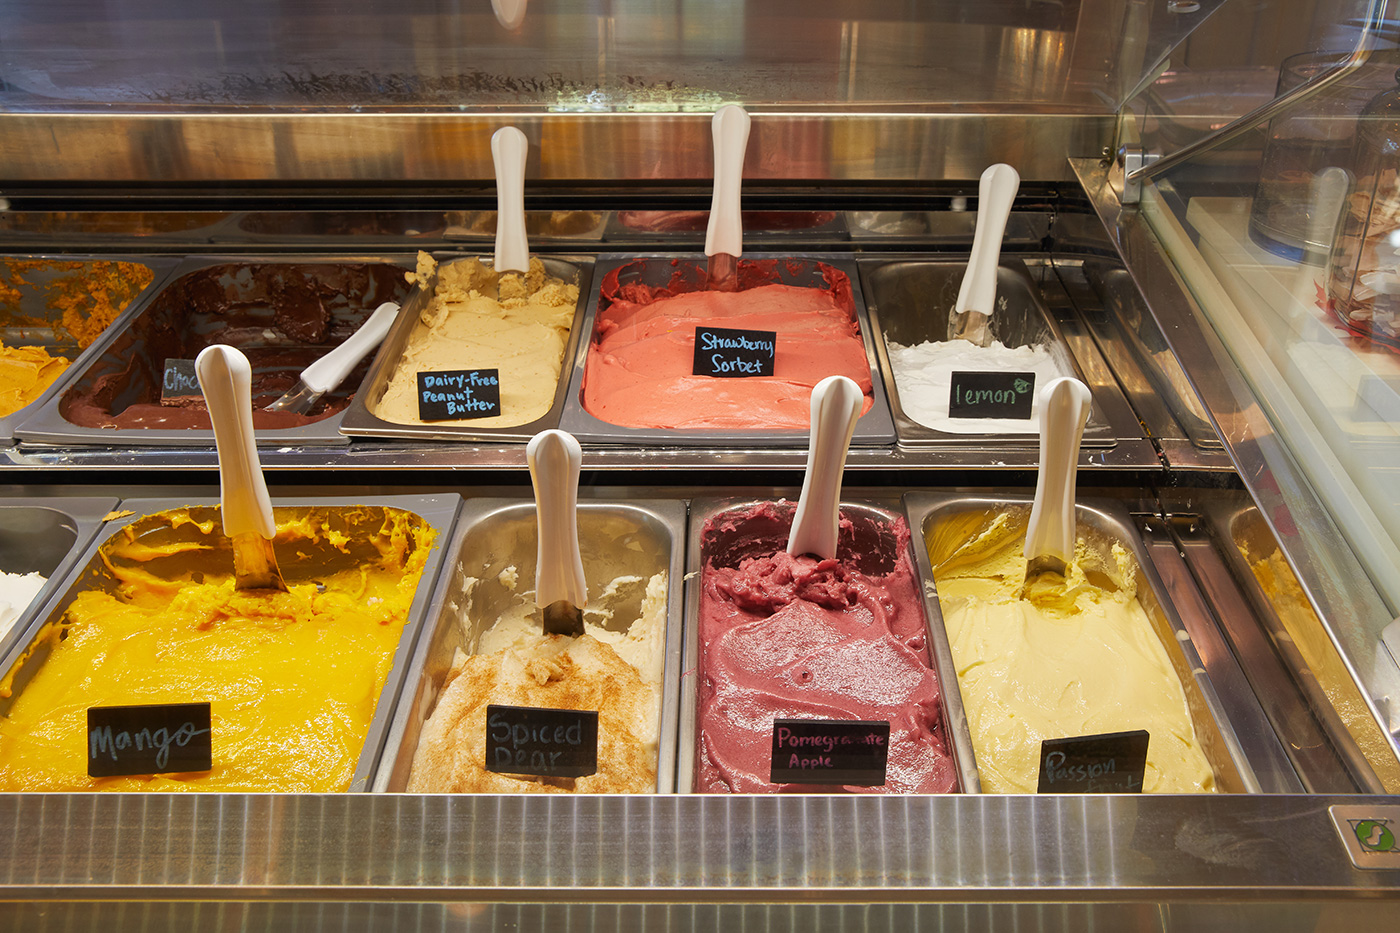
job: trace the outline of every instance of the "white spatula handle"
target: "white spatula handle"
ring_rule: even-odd
[[[256,447],[251,408],[251,367],[247,358],[237,349],[222,345],[204,348],[196,358],[196,371],[207,405],[215,436],[221,483],[222,521],[225,535],[231,536],[255,531],[268,540],[275,536],[276,526]]]
[[[523,273],[529,270],[529,250],[525,224],[523,192],[528,142],[523,132],[514,127],[504,127],[493,134],[491,143],[497,190],[497,222],[495,246],[494,268],[497,273],[508,271]]]
[[[705,255],[725,254],[737,257],[742,256],[742,238],[741,195],[743,166],[750,129],[750,117],[742,108],[735,105],[726,105],[716,112],[712,120],[712,134],[714,158],[714,184],[706,238]]]
[[[1091,405],[1091,394],[1086,385],[1072,377],[1061,377],[1048,383],[1040,391],[1040,465],[1034,501],[1027,531],[1024,553],[1028,560],[1044,554],[1068,563],[1073,557],[1075,529],[1074,511],[1075,489],[1080,443]]]
[[[1010,211],[1019,187],[1019,175],[1011,165],[999,163],[987,167],[979,181],[979,198],[973,244],[969,261],[954,308],[954,314],[970,310],[990,315],[993,311],[996,294],[996,275],[1003,238]]]
[[[536,500],[538,535],[536,578],[536,604],[542,608],[563,599],[580,608],[586,604],[587,592],[578,541],[577,524],[577,493],[581,464],[581,446],[571,434],[557,430],[547,430],[536,435],[527,444],[526,453]]]
[[[814,387],[811,397],[811,432],[805,477],[786,550],[793,555],[811,554],[821,558],[836,557],[839,528],[839,506],[844,465],[856,422],[863,403],[863,394],[855,381],[843,376],[833,376],[825,378]]]
[[[301,374],[301,381],[315,392],[326,393],[333,391],[365,356],[376,348],[391,328],[400,308],[396,302],[385,302],[379,306],[352,335],[337,347],[307,367]]]

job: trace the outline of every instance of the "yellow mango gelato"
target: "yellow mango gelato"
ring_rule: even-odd
[[[0,721],[0,790],[190,790],[332,792],[348,789],[435,533],[415,515],[392,508],[280,509],[276,549],[290,592],[235,590],[231,551],[213,509],[176,510],[141,520],[120,530],[99,552],[114,585],[81,592],[59,621],[44,628],[28,650],[50,652]],[[210,702],[213,768],[210,772],[92,778],[87,775],[87,711],[89,707]],[[19,662],[0,688],[7,697]]]
[[[0,342],[0,417],[13,413],[34,401],[59,377],[71,361],[63,356],[51,356],[44,347],[28,346],[9,347]]]
[[[473,427],[510,427],[528,423],[544,416],[551,408],[562,369],[564,353],[579,296],[578,286],[547,275],[541,261],[533,256],[526,276],[510,273],[499,276],[475,257],[441,267],[434,294],[419,319],[381,399],[369,407],[380,419],[401,424],[424,424],[419,418],[417,375],[422,372],[498,369],[501,415],[471,419]],[[431,282],[436,262],[425,253],[420,253],[417,271],[408,275],[410,282]]]
[[[1197,739],[1183,687],[1161,641],[1137,599],[1134,562],[1120,544],[1079,537],[1066,576],[1042,574],[1021,597],[1027,562],[1023,554],[1027,509],[999,513],[988,520],[976,512],[933,526],[926,539],[984,792],[1035,793],[1038,783],[1041,742],[1046,739],[1144,729],[1150,733],[1144,791],[1177,793],[1216,791],[1214,774]]]

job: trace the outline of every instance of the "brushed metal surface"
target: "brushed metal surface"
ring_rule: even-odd
[[[145,519],[165,510],[188,507],[207,512],[207,520],[218,521],[218,499],[181,499],[140,498],[122,499],[120,512],[96,529],[79,557],[71,562],[51,597],[0,657],[0,669],[8,672],[7,693],[0,701],[0,715],[6,715],[25,686],[50,655],[48,645],[30,645],[47,627],[60,624],[68,608],[80,592],[91,589],[114,590],[121,584],[99,553],[104,543],[129,526],[142,535]],[[273,499],[274,510],[363,506],[401,509],[417,516],[438,535],[426,559],[391,666],[388,671],[352,775],[349,791],[366,791],[384,743],[385,735],[442,560],[442,549],[436,542],[449,535],[462,500],[455,494],[429,496],[367,496],[360,498],[323,498]],[[222,551],[206,548],[196,552],[200,560],[223,561],[231,568],[233,557],[231,548]],[[288,572],[298,563],[288,562]]]
[[[486,184],[494,177],[489,148],[491,132],[503,125],[519,126],[531,141],[526,185],[544,182],[669,181],[708,186],[713,178],[710,151],[710,108],[701,113],[548,113],[509,107],[493,113],[281,113],[277,112],[157,113],[6,112],[0,115],[0,161],[6,194],[56,182],[148,183],[277,182],[338,189],[372,182]],[[1111,140],[1115,121],[1111,113],[1066,110],[1052,105],[1029,104],[1017,112],[922,112],[920,107],[874,112],[755,111],[744,171],[746,184],[785,183],[793,179],[893,182],[976,178],[987,164],[1013,161],[1025,180],[1071,181],[1066,156],[1096,157]]]
[[[743,903],[836,901],[874,903],[1198,900],[1231,898],[1303,902],[1345,895],[1400,901],[1400,871],[1355,871],[1328,817],[1329,805],[1396,805],[1400,798],[1312,795],[1119,795],[1037,796],[1006,795],[691,795],[560,797],[348,795],[13,795],[0,796],[0,825],[12,841],[0,851],[0,889],[8,900],[230,900],[234,901],[419,900],[466,902]]]
[[[513,566],[520,582],[511,592],[528,592],[534,584],[537,536],[534,501],[470,498],[464,503],[451,539],[443,543],[444,567],[424,615],[424,631],[406,668],[404,690],[387,732],[384,754],[369,786],[375,791],[401,792],[406,790],[422,727],[435,706],[456,650],[474,655],[480,635],[495,620],[488,613],[506,595],[501,589],[481,585]],[[629,499],[613,501],[587,500],[579,501],[578,528],[585,573],[595,597],[607,581],[626,574],[646,578],[661,570],[667,573],[666,625],[661,649],[664,653],[661,707],[658,711],[657,793],[670,793],[675,789],[676,745],[683,631],[681,589],[684,567],[686,503],[682,500]]]

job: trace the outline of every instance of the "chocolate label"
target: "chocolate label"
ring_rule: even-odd
[[[1038,793],[1138,793],[1142,791],[1150,733],[1144,730],[1051,739],[1042,741]]]
[[[790,719],[774,719],[770,779],[771,783],[837,784],[857,786],[880,786],[885,783],[890,729],[888,721],[872,721]]]
[[[203,394],[198,379],[195,367],[195,361],[191,359],[166,358],[164,366],[161,395],[161,401],[191,398],[202,398]]]
[[[87,710],[88,774],[92,777],[210,771],[212,765],[210,703],[95,707]]]
[[[421,372],[416,375],[419,399],[419,418],[423,421],[462,420],[501,415],[499,376],[497,368],[459,371]]]
[[[489,705],[487,711],[486,771],[558,777],[579,777],[597,773],[598,712],[494,705]]]
[[[695,345],[693,367],[693,375],[720,377],[772,376],[774,372],[777,332],[742,330],[698,326],[695,330]]]
[[[949,402],[949,418],[1029,419],[1031,415],[1036,380],[1034,372],[1012,372],[998,373],[953,371]]]

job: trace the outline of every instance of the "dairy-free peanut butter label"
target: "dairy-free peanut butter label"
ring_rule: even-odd
[[[949,401],[949,418],[1029,419],[1031,415],[1036,380],[1034,372],[966,372],[954,371],[951,375],[951,385]]]
[[[464,420],[501,415],[499,375],[497,368],[459,371],[419,372],[417,378],[419,419],[425,421]]]
[[[696,326],[693,368],[693,375],[723,377],[773,376],[774,372],[776,349],[776,332],[743,330]]]
[[[1143,730],[1125,732],[1049,739],[1042,741],[1038,793],[1141,793],[1143,786],[1149,740],[1149,732]]]
[[[594,711],[487,705],[486,770],[499,773],[526,774],[553,777],[580,777],[597,773],[598,712]]]
[[[192,398],[202,399],[203,395],[197,376],[194,359],[166,358],[164,365],[161,392],[162,403]]]
[[[92,777],[210,771],[212,767],[211,718],[209,702],[200,703],[94,707],[87,710],[88,774]]]
[[[880,786],[885,784],[890,728],[887,721],[822,720],[814,719],[774,719],[770,783],[836,784],[858,786]]]

